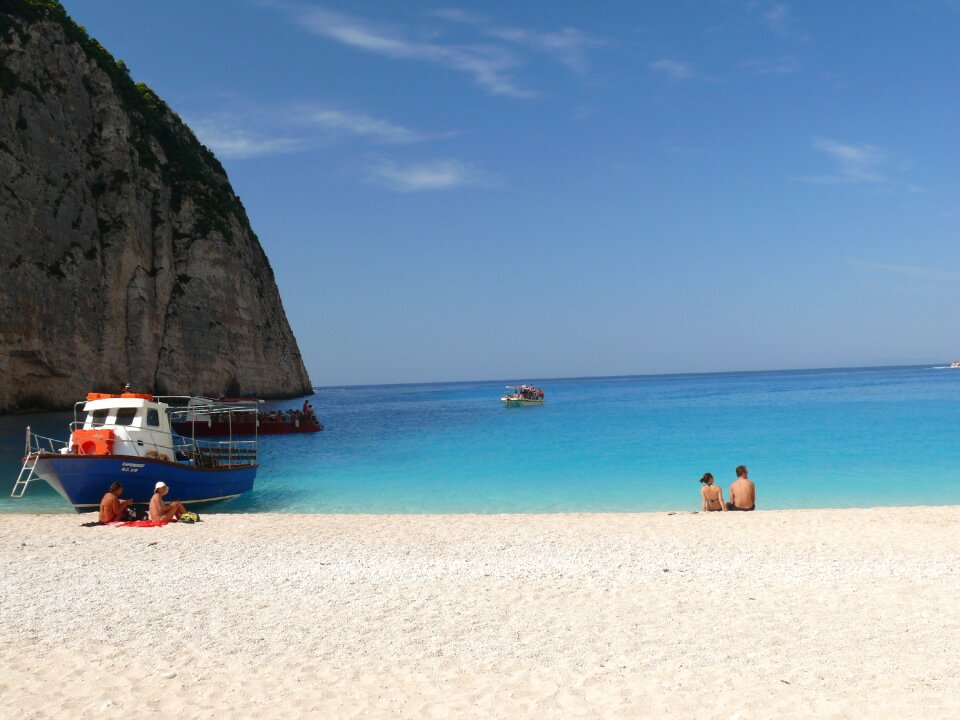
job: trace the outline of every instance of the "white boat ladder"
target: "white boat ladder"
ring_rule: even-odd
[[[26,452],[22,466],[16,482],[13,487],[10,498],[22,498],[30,482],[41,479],[35,476],[35,469],[39,456],[39,451],[31,447],[31,432],[29,426],[26,431]]]

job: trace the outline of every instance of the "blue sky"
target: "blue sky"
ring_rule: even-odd
[[[273,264],[290,321],[316,385],[740,370],[946,361],[959,356],[960,235],[960,1],[794,2],[743,0],[704,2],[373,2],[65,0],[67,11],[185,119],[221,159]]]

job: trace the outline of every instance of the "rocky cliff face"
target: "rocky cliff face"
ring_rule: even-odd
[[[271,266],[219,162],[148,87],[134,84],[125,69],[50,0],[0,0],[0,409],[69,406],[89,390],[118,390],[128,380],[136,390],[172,394],[293,396],[311,392],[309,379],[283,309]]]

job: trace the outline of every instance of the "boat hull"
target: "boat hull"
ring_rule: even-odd
[[[178,500],[185,503],[207,503],[231,499],[252,489],[257,471],[257,465],[230,466],[211,468],[200,468],[176,462],[132,456],[91,456],[71,455],[41,455],[36,464],[35,474],[47,482],[79,512],[86,512],[99,508],[99,503],[111,484],[118,480],[124,487],[123,497],[132,499],[136,504],[148,504],[157,483],[161,481],[167,484],[170,490],[165,500]]]
[[[502,398],[501,399],[505,407],[517,407],[540,406],[544,404],[544,400],[530,400],[524,399]]]

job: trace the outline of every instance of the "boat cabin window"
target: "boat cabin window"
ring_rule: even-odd
[[[137,412],[137,408],[121,408],[116,411],[116,425],[124,425],[128,426],[132,424]]]
[[[146,417],[147,421],[147,425],[151,427],[157,427],[160,425],[159,414],[158,410],[153,408],[148,408]]]
[[[105,424],[109,411],[106,409],[93,410],[88,417],[88,421],[91,426],[101,426]]]

